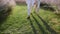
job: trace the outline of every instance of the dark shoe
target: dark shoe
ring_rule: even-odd
[[[30,19],[30,16],[28,16],[27,19]]]

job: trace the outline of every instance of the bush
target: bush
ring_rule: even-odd
[[[47,4],[52,6],[53,7],[55,11],[53,11],[57,14],[60,14],[60,0],[41,0],[41,3]]]
[[[16,4],[15,4],[14,0],[0,0],[0,20],[1,18],[0,22],[4,20],[10,13],[12,9]]]

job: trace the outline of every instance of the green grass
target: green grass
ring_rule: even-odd
[[[39,15],[39,17],[36,13],[32,12],[33,13],[30,17],[30,19],[26,19],[27,15],[27,8],[24,4],[24,7],[22,4],[21,6],[17,6],[13,9],[11,13],[3,23],[2,25],[1,23],[0,30],[0,34],[56,34],[56,33],[60,34],[60,16],[59,16],[55,14],[51,11],[46,10],[42,9],[40,9]]]

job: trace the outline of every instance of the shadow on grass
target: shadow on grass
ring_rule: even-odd
[[[60,14],[55,14],[58,19],[60,19]]]
[[[5,23],[3,22],[6,21],[8,16],[9,16],[11,12],[11,8],[7,8],[9,9],[6,11],[5,10],[1,11],[0,12],[0,31],[6,30],[3,28],[2,27],[1,25]]]
[[[30,24],[34,33],[35,34],[37,34],[36,30],[31,19],[27,19],[30,21]]]
[[[47,24],[48,23],[41,18],[43,17],[40,17],[37,13],[36,15],[40,18],[38,19],[42,19],[41,20],[46,27],[47,30],[52,34],[59,34]]]
[[[36,22],[42,32],[42,34],[48,34],[43,28],[33,15],[34,14],[31,14],[33,18]]]

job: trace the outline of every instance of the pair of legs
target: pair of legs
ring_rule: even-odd
[[[28,9],[28,17],[26,18],[30,18],[30,16],[33,6],[34,8],[36,13],[39,13],[40,4],[40,0],[26,0],[26,2]]]

